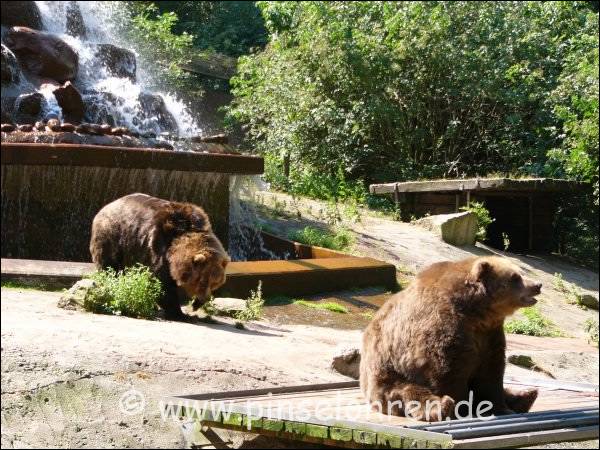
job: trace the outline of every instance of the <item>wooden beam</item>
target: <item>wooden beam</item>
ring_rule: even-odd
[[[461,192],[470,190],[475,191],[527,192],[575,192],[589,189],[590,185],[586,183],[572,181],[568,180],[544,178],[526,179],[494,178],[482,178],[480,179],[467,179],[439,180],[377,184],[370,185],[370,192],[373,194],[391,194],[397,190],[400,192]]]
[[[262,157],[230,154],[206,153],[141,148],[113,147],[95,145],[63,144],[9,143],[1,143],[1,165],[43,165],[105,167],[119,169],[148,169],[190,172],[208,172],[232,174],[262,174],[264,170],[264,161]]]

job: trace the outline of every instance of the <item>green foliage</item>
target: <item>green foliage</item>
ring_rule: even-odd
[[[349,230],[343,228],[339,228],[333,233],[331,233],[314,227],[308,226],[300,230],[289,233],[288,238],[294,241],[313,246],[328,248],[334,250],[342,250],[346,249],[352,245],[355,239]]]
[[[297,300],[293,302],[296,305],[302,306],[314,309],[325,310],[337,313],[345,314],[349,312],[347,308],[335,302],[326,302],[320,303],[313,301]]]
[[[514,334],[519,334],[533,336],[557,337],[561,335],[560,331],[556,329],[556,327],[551,321],[544,317],[536,307],[529,307],[522,310],[523,319],[514,319],[506,322],[504,327],[506,332]]]
[[[238,311],[234,318],[242,322],[245,322],[253,320],[257,320],[262,317],[263,307],[265,303],[262,293],[262,283],[260,280],[256,291],[251,291],[250,296],[246,300],[246,307],[243,311]]]
[[[484,202],[471,202],[469,206],[462,207],[461,210],[466,211],[472,212],[476,215],[478,228],[476,235],[476,239],[481,242],[485,242],[487,235],[487,230],[489,226],[493,223],[495,219],[491,217],[489,210],[485,206]]]
[[[198,1],[157,1],[156,4],[161,12],[175,12],[180,19],[173,29],[179,34],[186,33],[194,36],[194,47],[203,50],[210,50],[232,56],[238,56],[249,53],[255,49],[263,47],[267,42],[267,33],[261,13],[254,2],[244,1],[210,1],[206,2]]]
[[[178,15],[174,12],[168,12],[160,13],[157,7],[151,2],[130,2],[132,15],[130,23],[126,30],[134,48],[138,51],[145,60],[153,62],[153,72],[157,80],[164,80],[179,88],[190,88],[191,76],[180,68],[190,61],[190,54],[194,37],[186,32],[180,34],[174,33],[174,28],[178,22]]]
[[[105,313],[150,319],[155,317],[157,312],[157,302],[163,294],[161,283],[146,266],[139,264],[116,273],[112,268],[96,272],[88,277],[95,281],[96,285],[85,298],[83,306],[86,310],[97,313]]]
[[[599,340],[599,324],[598,320],[590,319],[588,319],[585,324],[585,330],[588,334],[589,338],[590,341],[594,343],[598,346]]]
[[[231,81],[235,99],[228,111],[228,119],[246,126],[249,145],[267,156],[267,177],[275,186],[313,196],[336,197],[339,170],[346,180],[369,183],[432,178],[483,175],[494,172],[560,177],[588,181],[595,185],[595,193],[588,202],[595,207],[562,208],[558,231],[566,236],[561,252],[592,263],[598,255],[598,11],[586,2],[319,2],[262,2],[258,2],[271,37],[265,51],[240,58],[237,76]],[[289,179],[283,168],[289,167]]]

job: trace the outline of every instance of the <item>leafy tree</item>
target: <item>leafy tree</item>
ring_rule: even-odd
[[[161,12],[174,12],[181,18],[173,30],[179,34],[186,33],[194,35],[194,47],[203,50],[211,50],[231,56],[237,56],[248,53],[255,49],[264,47],[268,38],[263,19],[260,11],[253,2],[245,1],[183,1],[179,2],[165,1],[157,1],[156,4]]]
[[[290,2],[258,2],[271,38],[263,52],[241,57],[232,87],[235,98],[228,112],[229,120],[245,125],[249,146],[268,156],[268,173],[282,186],[293,184],[311,177],[341,179],[362,180],[366,183],[437,177],[484,176],[492,173],[555,176],[590,181],[598,186],[598,2],[456,2],[436,1],[414,2]],[[592,239],[598,233],[589,213],[573,227]]]

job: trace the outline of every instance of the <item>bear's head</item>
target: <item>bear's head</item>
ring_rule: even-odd
[[[507,316],[513,313],[519,308],[532,306],[537,303],[535,297],[541,293],[541,283],[525,278],[518,267],[507,259],[499,257],[481,257],[473,260],[467,279],[467,284],[473,288],[478,296],[485,299],[498,318]]]
[[[175,239],[171,245],[168,252],[169,268],[171,276],[179,287],[185,290],[188,296],[193,299],[192,307],[195,311],[208,300],[213,292],[224,284],[226,277],[225,272],[230,259],[217,237],[211,233],[187,233]]]

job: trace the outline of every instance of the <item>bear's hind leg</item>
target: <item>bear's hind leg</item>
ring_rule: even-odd
[[[433,393],[430,389],[416,384],[405,382],[396,382],[387,386],[380,386],[378,390],[378,395],[375,396],[379,402],[377,406],[383,414],[410,417],[417,420],[434,421],[440,421],[453,416],[455,405],[455,401],[449,396],[445,395],[441,397]]]
[[[512,388],[505,387],[504,390],[505,400],[506,406],[516,413],[525,413],[530,410],[538,395],[538,390],[534,388],[519,390]]]

